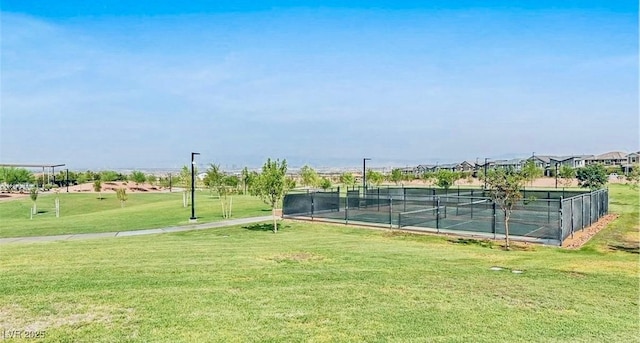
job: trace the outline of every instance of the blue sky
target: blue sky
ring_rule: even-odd
[[[177,2],[71,1],[1,1],[0,163],[65,163],[71,168],[172,168],[188,163],[191,151],[201,152],[200,163],[216,162],[226,166],[259,166],[268,157],[288,159],[291,165],[358,166],[362,157],[372,157],[371,166],[398,166],[536,154],[580,154],[638,150],[638,1],[455,1],[398,2],[394,1],[246,1],[190,2],[177,6]]]

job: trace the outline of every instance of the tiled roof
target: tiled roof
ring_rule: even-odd
[[[627,154],[623,152],[615,151],[617,152],[610,152],[599,155],[589,158],[589,160],[612,160],[619,159],[617,160],[626,159]]]

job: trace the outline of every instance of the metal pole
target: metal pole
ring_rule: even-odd
[[[558,164],[556,161],[555,166],[555,187],[557,190],[558,186]]]
[[[69,178],[68,169],[66,169],[66,191],[68,194],[69,190]]]
[[[485,158],[484,169],[484,188],[486,191],[487,187],[487,168],[488,158]]]
[[[192,221],[196,221],[197,219],[195,215],[195,171],[194,167],[195,163],[194,158],[195,155],[199,155],[199,153],[196,153],[192,152],[191,155],[191,182],[192,180],[191,187],[191,198],[192,202],[191,207],[191,216],[190,220]]]
[[[172,190],[172,175],[170,172],[168,176],[169,180],[168,179],[169,183],[169,191],[171,194]]]
[[[371,158],[363,158],[363,192],[366,192],[366,162],[367,160],[371,160]]]

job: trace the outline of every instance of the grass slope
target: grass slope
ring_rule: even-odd
[[[29,198],[0,202],[0,237],[10,237],[107,232],[155,228],[178,225],[186,225],[191,214],[191,209],[182,207],[182,193],[130,193],[123,209],[113,193],[103,194],[103,200],[97,200],[97,194],[59,193],[61,213],[60,218],[55,218],[54,194],[41,195],[37,201],[38,214],[31,220],[29,214],[32,203]],[[269,207],[257,198],[249,196],[233,196],[233,218],[270,215]],[[222,220],[222,209],[219,199],[210,197],[207,193],[196,193],[196,212],[200,223]]]
[[[347,341],[436,342],[635,342],[640,328],[638,317],[638,254],[611,247],[620,243],[615,239],[639,230],[636,221],[621,235],[605,232],[611,239],[596,238],[589,247],[575,251],[535,246],[509,252],[491,247],[491,243],[351,228],[334,225],[287,222],[278,234],[271,233],[269,224],[116,239],[4,245],[0,247],[0,329],[45,330],[47,341],[101,342],[229,342],[254,341],[311,342]],[[628,206],[627,201],[638,201],[626,188],[612,189],[614,199],[627,209],[621,213],[620,222],[638,215],[638,206]],[[502,271],[490,271],[491,266],[502,266]],[[514,274],[510,270],[523,270],[524,274]]]

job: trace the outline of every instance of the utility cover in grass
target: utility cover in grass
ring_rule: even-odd
[[[495,266],[494,266],[490,268],[490,270],[495,271],[499,271],[503,269],[503,268]]]
[[[512,273],[517,274],[521,274],[524,272],[520,270],[512,270]]]

